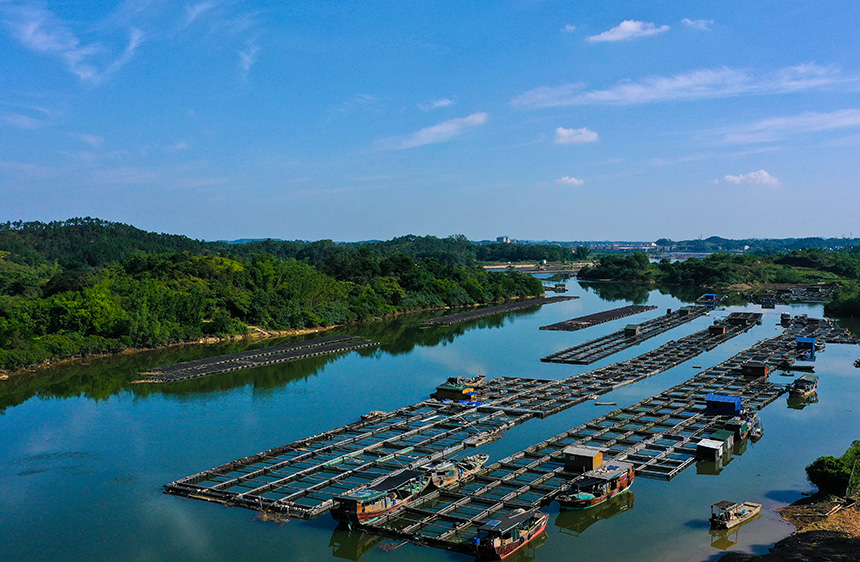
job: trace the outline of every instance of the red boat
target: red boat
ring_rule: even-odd
[[[504,559],[511,555],[542,534],[546,527],[549,515],[536,509],[527,510],[519,509],[506,516],[489,521],[478,529],[478,535],[476,539],[476,551],[478,560]]]
[[[568,490],[555,498],[563,509],[587,509],[601,504],[613,497],[628,490],[634,481],[635,473],[632,464],[623,462],[612,462],[600,468],[585,473],[583,479],[573,482]]]

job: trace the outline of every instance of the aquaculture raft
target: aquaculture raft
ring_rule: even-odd
[[[702,306],[684,307],[684,308],[641,323],[634,335],[628,335],[632,331],[626,328],[587,342],[555,353],[543,358],[543,362],[556,362],[572,364],[588,364],[638,344],[708,313],[712,308]]]
[[[575,331],[579,330],[610,321],[637,314],[643,312],[656,309],[658,307],[649,305],[631,305],[588,315],[545,326],[540,327],[540,330],[569,331]]]
[[[695,444],[704,437],[724,427],[728,417],[705,415],[706,395],[713,393],[724,393],[739,396],[747,408],[760,409],[775,401],[786,389],[762,379],[750,379],[743,376],[742,365],[751,360],[774,364],[792,355],[794,334],[817,332],[820,338],[829,332],[841,340],[840,331],[823,324],[813,328],[792,328],[780,336],[760,342],[726,361],[666,391],[625,408],[621,408],[510,456],[490,466],[457,491],[435,491],[423,496],[405,508],[373,522],[366,530],[380,535],[405,539],[416,543],[468,553],[474,553],[474,539],[479,529],[489,520],[516,509],[529,509],[549,504],[571,483],[587,477],[566,472],[563,451],[570,446],[600,447],[610,462],[622,460],[633,464],[638,476],[669,480],[696,461]]]
[[[367,488],[401,471],[421,469],[466,448],[470,439],[496,435],[533,417],[543,417],[590,399],[593,395],[650,375],[645,363],[635,369],[632,361],[555,382],[511,377],[488,381],[483,402],[444,402],[429,400],[388,413],[377,413],[361,421],[217,467],[164,485],[166,493],[299,518],[313,518],[331,508],[335,496]],[[746,407],[765,407],[785,390],[764,380],[743,378],[742,365],[750,360],[774,365],[795,353],[793,342],[797,336],[815,337],[822,341],[841,340],[847,344],[849,337],[826,321],[812,325],[792,324],[781,336],[756,344],[728,361],[658,395],[600,417],[492,465],[455,492],[438,491],[419,498],[407,508],[374,521],[366,531],[473,554],[473,539],[480,525],[511,510],[549,503],[575,475],[564,473],[563,449],[571,445],[600,446],[611,459],[633,463],[638,475],[669,480],[696,461],[696,442],[724,427],[727,417],[705,415],[706,396],[712,392],[739,396]],[[668,357],[676,352],[671,346],[662,351]]]
[[[297,343],[293,343],[207,358],[154,368],[140,375],[147,377],[135,382],[165,383],[197,378],[254,367],[301,359],[379,345],[379,343],[351,336],[331,336]]]
[[[482,388],[480,402],[429,400],[365,419],[327,432],[266,451],[169,483],[164,487],[167,493],[300,518],[313,518],[330,509],[336,496],[372,485],[393,471],[423,466],[478,444],[498,438],[507,430],[536,417],[546,417],[628,384],[658,374],[702,352],[701,347],[668,345],[630,360],[559,380],[546,380],[504,377],[487,381]],[[709,343],[715,345],[743,331],[739,327],[737,332]]]
[[[574,299],[578,299],[578,296],[555,296],[553,297],[548,297],[523,300],[490,307],[481,308],[425,320],[422,324],[429,325],[448,325],[501,313]]]

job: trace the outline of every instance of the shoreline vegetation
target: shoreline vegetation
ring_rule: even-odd
[[[860,552],[860,482],[860,474],[852,475],[855,464],[860,464],[860,441],[854,441],[842,457],[821,457],[807,467],[807,475],[811,482],[819,488],[817,493],[800,499],[777,511],[784,520],[795,526],[796,530],[789,536],[777,542],[767,554],[759,555],[730,552],[720,558],[720,562],[797,562],[808,560],[856,561]]]
[[[653,264],[645,253],[601,255],[595,266],[582,268],[577,277],[584,281],[618,281],[651,283],[680,286],[696,286],[726,291],[753,292],[779,287],[802,286],[828,286],[825,315],[840,318],[860,318],[860,248],[852,247],[836,250],[830,250],[809,248],[774,254],[737,254],[718,252],[704,258],[690,258],[684,261],[674,261],[664,258]]]
[[[127,225],[88,218],[52,223],[0,223],[0,376],[64,359],[121,353],[137,349],[153,349],[173,344],[248,337],[249,332],[296,335],[408,312],[474,306],[542,295],[544,291],[541,280],[515,270],[487,271],[477,265],[480,259],[489,257],[506,261],[574,259],[576,252],[557,246],[498,244],[477,245],[458,235],[446,238],[406,236],[383,242],[337,244],[329,240],[315,242],[263,240],[236,244],[197,241],[181,236],[149,233]]]

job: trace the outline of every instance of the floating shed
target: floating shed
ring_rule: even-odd
[[[705,415],[727,415],[734,416],[739,414],[742,407],[741,397],[716,394],[706,394],[706,406]]]
[[[716,431],[708,436],[708,438],[717,441],[721,441],[724,445],[724,451],[731,451],[734,445],[735,438],[734,431],[724,429]]]
[[[628,324],[624,329],[624,333],[625,337],[635,337],[641,335],[641,327],[637,324]]]
[[[712,335],[722,335],[726,334],[726,325],[722,324],[715,324],[708,327],[708,333]]]
[[[814,352],[816,343],[816,339],[808,337],[797,337],[796,340],[796,349],[800,351],[807,351]]]
[[[563,451],[565,462],[565,470],[569,472],[578,472],[583,473],[600,468],[603,464],[603,449],[581,446],[568,446]]]
[[[696,456],[699,460],[711,462],[718,462],[722,457],[725,451],[725,446],[722,441],[706,438],[699,441],[699,442],[696,448]]]
[[[757,378],[768,376],[768,365],[760,362],[747,362],[742,364],[741,368],[742,370],[742,376],[746,377]]]

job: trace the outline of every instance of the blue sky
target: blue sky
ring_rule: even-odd
[[[565,240],[725,237],[860,236],[860,32],[860,13],[855,2],[833,1],[558,1],[520,0],[489,2],[264,2],[131,0],[116,3],[0,1],[0,220],[56,220],[77,216],[93,216],[198,238],[384,239],[408,233]]]

